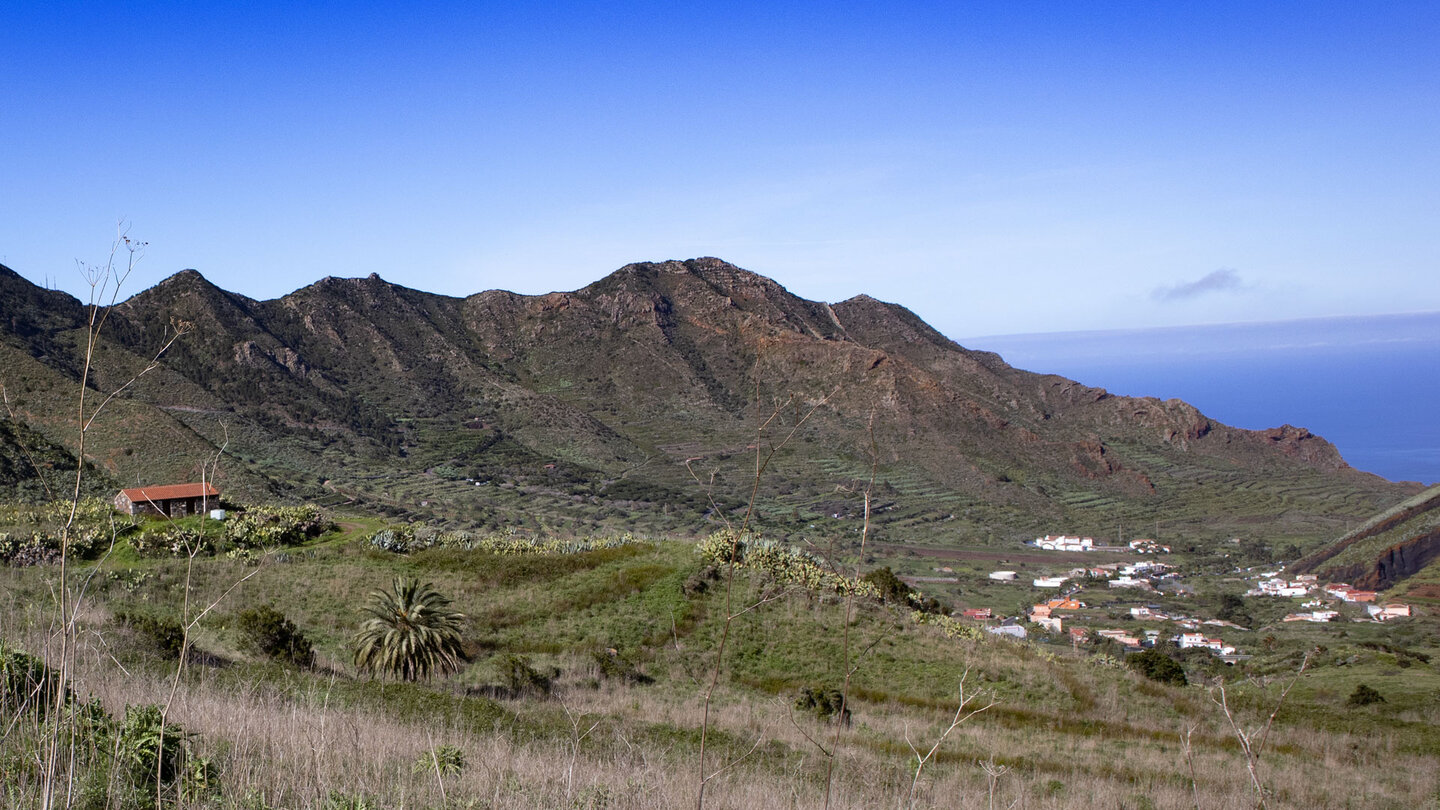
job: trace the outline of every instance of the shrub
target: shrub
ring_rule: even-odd
[[[298,545],[333,528],[335,524],[319,508],[311,505],[292,507],[253,507],[227,520],[225,531],[225,538],[237,548],[246,549]]]
[[[190,749],[194,736],[176,724],[164,722],[161,707],[152,705],[127,705],[124,719],[119,725],[116,738],[111,747],[119,765],[139,784],[154,784],[157,776],[162,784],[171,784],[183,778],[187,781],[198,781],[210,784],[214,782],[214,770],[207,760],[192,757]]]
[[[185,638],[185,629],[179,621],[172,619],[120,612],[114,615],[117,622],[130,628],[151,644],[160,655],[168,659],[175,659],[179,657],[183,649]]]
[[[367,542],[372,548],[393,553],[409,553],[433,548],[463,551],[477,551],[506,556],[514,555],[573,554],[629,546],[643,542],[628,533],[618,536],[577,539],[532,539],[517,534],[512,530],[479,535],[464,531],[441,530],[421,524],[398,524],[381,529],[374,533]]]
[[[238,617],[238,629],[243,643],[250,649],[273,659],[303,667],[312,666],[314,659],[313,645],[293,623],[282,613],[269,605],[242,611]]]
[[[911,588],[896,576],[890,568],[886,566],[872,571],[864,576],[863,580],[875,586],[884,601],[900,604],[906,604],[911,593]]]
[[[457,747],[450,745],[442,745],[432,749],[428,749],[419,756],[412,766],[412,772],[419,774],[439,772],[440,776],[458,777],[465,771],[466,763],[463,751]]]
[[[627,657],[614,648],[610,648],[603,650],[592,651],[592,657],[600,676],[605,679],[613,679],[620,680],[626,683],[640,685],[653,683],[654,679],[640,671],[636,665]]]
[[[803,687],[800,691],[793,706],[798,710],[809,712],[819,719],[828,722],[837,722],[849,727],[851,720],[851,712],[840,689]]]
[[[1126,659],[1126,664],[1150,680],[1181,686],[1187,685],[1188,681],[1182,666],[1173,659],[1156,650],[1146,650],[1141,652],[1132,654]]]
[[[148,527],[129,536],[130,545],[142,556],[155,556],[164,555],[179,556],[208,551],[211,547],[210,541],[196,532],[176,524],[163,524],[157,527]]]
[[[1369,686],[1363,683],[1356,686],[1355,690],[1349,695],[1346,702],[1348,706],[1357,707],[1386,702],[1385,698],[1376,690]]]
[[[701,557],[710,565],[725,566],[733,563],[739,567],[757,571],[778,582],[795,585],[813,593],[832,593],[838,596],[854,595],[880,599],[880,593],[872,583],[845,575],[833,570],[819,558],[801,549],[792,548],[771,542],[752,538],[748,535],[738,535],[728,530],[715,533],[699,545]]]
[[[532,666],[528,657],[515,654],[506,654],[500,661],[499,666],[504,688],[513,696],[528,694],[540,696],[548,696],[552,689],[553,679],[559,675],[559,671],[541,672]]]

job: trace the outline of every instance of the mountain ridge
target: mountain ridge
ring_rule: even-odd
[[[1054,523],[1152,522],[1169,511],[1176,528],[1195,532],[1215,514],[1251,521],[1267,508],[1289,509],[1305,527],[1289,530],[1316,541],[1346,519],[1373,512],[1413,490],[1350,469],[1331,444],[1301,428],[1243,431],[1219,424],[1180,400],[1120,397],[1066,378],[1015,369],[994,353],[965,349],[902,306],[859,295],[835,304],[800,299],[773,280],[713,257],[628,264],[577,290],[528,296],[495,289],[457,298],[406,288],[378,277],[325,278],[279,298],[259,301],[223,290],[193,270],[182,271],[114,306],[104,343],[126,369],[157,352],[180,322],[190,330],[163,358],[167,384],[137,386],[133,406],[160,408],[203,437],[220,433],[197,413],[223,411],[242,435],[229,449],[251,478],[272,491],[317,495],[320,482],[405,512],[440,500],[452,519],[521,513],[519,502],[502,509],[465,485],[498,479],[516,489],[543,492],[535,507],[561,526],[579,528],[639,509],[647,526],[698,533],[717,513],[677,515],[664,500],[711,489],[728,503],[745,500],[744,470],[734,457],[758,442],[754,426],[768,417],[777,435],[758,437],[762,449],[795,432],[779,450],[762,491],[787,534],[818,524],[810,516],[837,515],[834,492],[866,477],[872,446],[896,497],[887,530],[918,538],[1019,532]],[[31,311],[50,297],[7,269],[0,291],[16,307],[0,337],[35,357],[40,342],[52,348],[45,366],[73,378],[74,355],[55,350],[84,325],[78,301],[50,316]],[[1276,491],[1225,503],[1227,483]],[[653,501],[606,497],[624,479],[624,490],[651,491]],[[107,448],[111,472],[122,481],[134,473]]]

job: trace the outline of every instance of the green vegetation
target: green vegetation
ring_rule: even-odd
[[[154,616],[143,613],[134,614],[121,611],[113,615],[116,622],[133,630],[152,645],[155,652],[167,659],[178,659],[183,651],[185,640],[185,629],[178,619],[164,616]]]
[[[1125,664],[1151,680],[1184,687],[1188,682],[1184,669],[1178,662],[1158,650],[1150,649],[1126,656]]]
[[[449,609],[450,600],[438,593],[432,585],[397,576],[390,591],[373,591],[364,612],[368,615],[356,636],[355,665],[361,672],[394,677],[413,682],[458,669],[464,655],[460,642],[463,614]]]
[[[1189,806],[1189,782],[1175,768],[1183,731],[1189,727],[1204,806],[1241,805],[1249,794],[1239,750],[1203,686],[1180,686],[1173,672],[1157,680],[1139,664],[1153,658],[1227,679],[1232,707],[1251,723],[1261,722],[1305,651],[1323,643],[1278,718],[1266,759],[1266,779],[1283,806],[1324,805],[1325,798],[1362,790],[1382,807],[1424,802],[1440,745],[1432,620],[1386,625],[1266,626],[1275,642],[1238,667],[1226,667],[1207,653],[1179,663],[1162,654],[1129,656],[1127,666],[1062,645],[1017,643],[980,633],[974,623],[886,602],[873,585],[842,577],[819,556],[754,537],[719,534],[702,544],[594,539],[563,552],[559,541],[464,546],[444,541],[394,554],[372,543],[375,525],[340,517],[351,529],[246,561],[223,554],[94,561],[87,638],[108,638],[113,658],[85,656],[80,682],[101,684],[117,718],[165,693],[176,671],[134,627],[134,615],[181,619],[188,580],[195,605],[225,598],[190,631],[195,653],[181,676],[181,695],[165,728],[182,727],[185,756],[164,770],[183,774],[161,787],[168,800],[186,808],[375,806],[442,806],[441,784],[449,801],[503,799],[510,807],[591,806],[603,795],[612,807],[657,808],[691,804],[700,719],[694,690],[719,642],[729,560],[737,560],[734,599],[745,611],[733,621],[710,739],[724,764],[759,746],[712,789],[716,805],[746,806],[748,791],[799,796],[799,807],[821,807],[825,750],[836,750],[844,808],[892,805],[914,776],[905,739],[919,744],[949,721],[961,672],[998,702],[941,747],[921,779],[920,795],[933,805],[984,807],[990,780],[977,759],[1011,769],[995,786],[997,803],[1083,794],[1108,807],[1147,794],[1160,806]],[[423,601],[419,582],[450,598],[465,656],[453,673],[433,668],[429,681],[373,680],[349,665],[359,624],[353,602],[375,581],[406,579],[374,604]],[[315,668],[302,670],[253,651],[247,614],[272,630],[290,625],[311,644]],[[848,727],[839,708],[843,668],[838,630],[846,592],[857,595]],[[23,603],[45,594],[44,566],[0,570],[2,592]],[[1358,753],[1322,773],[1311,767],[1333,743],[1357,752],[1380,751],[1417,776],[1405,782],[1385,780],[1377,754]],[[1345,697],[1360,683],[1375,685],[1386,701],[1354,709]],[[13,612],[0,625],[9,638],[30,633],[24,612]],[[97,735],[81,772],[100,774],[99,745],[116,739]],[[34,771],[6,771],[24,797],[37,783]],[[292,757],[309,757],[310,769],[285,768]],[[133,632],[105,632],[123,616]],[[141,791],[154,806],[154,778]]]
[[[279,611],[268,605],[241,611],[237,618],[237,626],[244,645],[252,650],[275,660],[286,662],[302,667],[312,666],[314,659],[313,645],[294,624]]]
[[[1355,690],[1349,695],[1346,701],[1347,705],[1356,707],[1369,705],[1386,702],[1384,697],[1375,689],[1363,683],[1356,686]]]

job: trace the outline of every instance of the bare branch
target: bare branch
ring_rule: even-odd
[[[968,667],[962,674],[959,685],[959,702],[955,713],[948,727],[942,731],[928,751],[922,756],[909,739],[907,726],[906,741],[918,761],[910,789],[908,804],[910,808],[914,807],[918,785],[924,767],[934,756],[948,736],[959,726],[976,715],[996,705],[996,701],[992,699],[985,705],[977,709],[969,707],[983,696],[983,691],[966,695],[965,681],[968,676]]]

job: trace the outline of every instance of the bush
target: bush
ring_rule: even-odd
[[[143,638],[150,642],[159,654],[168,659],[175,659],[179,657],[183,649],[185,638],[185,629],[181,623],[173,619],[161,618],[139,614],[121,612],[114,615],[117,622],[130,628]]]
[[[1126,659],[1126,664],[1150,680],[1181,686],[1187,685],[1188,681],[1182,666],[1173,659],[1156,650],[1146,650],[1141,652],[1132,654]]]
[[[1348,706],[1354,707],[1358,707],[1387,702],[1385,698],[1376,690],[1365,684],[1359,684],[1355,689],[1348,697],[1346,702]]]
[[[250,649],[273,659],[303,667],[310,667],[314,661],[313,645],[285,615],[269,605],[242,611],[238,617],[237,627],[243,644]]]
[[[553,668],[548,672],[541,672],[532,666],[528,657],[514,654],[505,654],[499,664],[503,687],[513,696],[528,694],[543,696],[550,694],[553,679],[559,675],[559,671]]]
[[[164,524],[158,527],[148,527],[130,535],[129,542],[136,551],[143,556],[157,556],[161,555],[182,556],[211,550],[210,541],[196,532],[177,524]]]
[[[194,735],[175,724],[164,722],[161,708],[157,705],[129,705],[117,730],[115,740],[108,745],[119,765],[137,785],[154,785],[157,777],[163,785],[179,783],[183,792],[192,796],[213,790],[217,783],[216,769],[208,759],[194,756],[190,750]]]
[[[433,749],[428,749],[419,756],[412,766],[412,772],[419,774],[438,772],[440,776],[457,777],[463,774],[466,767],[466,762],[463,751],[457,747],[450,745],[441,745]]]
[[[871,571],[863,577],[863,581],[870,583],[879,591],[884,601],[900,604],[906,604],[911,591],[911,587],[898,578],[890,568],[887,566]]]
[[[251,508],[229,519],[225,528],[226,539],[236,548],[247,549],[298,545],[333,528],[335,524],[317,506],[305,505],[294,507],[257,507]]]
[[[632,546],[643,542],[628,533],[618,536],[565,539],[533,539],[516,534],[513,530],[483,534],[476,534],[461,530],[442,530],[420,524],[397,524],[377,530],[366,543],[377,550],[403,554],[430,549],[442,549],[458,551],[475,551],[505,556],[520,555],[569,554]]]
[[[641,672],[635,664],[627,657],[614,648],[592,651],[592,658],[600,676],[605,679],[617,679],[629,684],[643,685],[653,683],[653,678]]]
[[[840,690],[820,687],[804,687],[800,691],[793,706],[798,710],[809,712],[819,719],[828,722],[837,722],[849,727],[851,721],[851,712]]]

